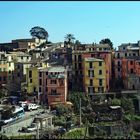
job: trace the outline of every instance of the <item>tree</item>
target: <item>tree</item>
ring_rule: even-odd
[[[78,39],[77,41],[76,39],[75,44],[77,46],[81,45],[81,43]]]
[[[47,31],[43,28],[38,26],[34,26],[36,27],[31,28],[30,32],[31,36],[39,39],[44,39],[48,40],[49,35]]]
[[[67,34],[65,37],[66,41],[65,42],[69,43],[67,44],[72,44],[74,42],[75,38],[73,34]]]
[[[81,104],[82,102],[81,107],[89,107],[90,103],[90,100],[88,96],[86,95],[84,94],[86,93],[78,92],[72,92],[70,93],[68,99],[69,97],[69,102],[70,100],[73,104],[75,113],[78,113],[79,115],[79,103],[81,97]]]
[[[9,119],[12,115],[12,114],[15,110],[15,106],[10,106],[12,107],[6,106],[2,109],[4,110],[0,113],[2,114],[2,119]]]
[[[129,99],[124,97],[124,98],[121,99],[121,104],[126,114],[133,114],[134,112],[134,105],[132,99]]]
[[[113,44],[110,39],[106,38],[104,39],[103,39],[98,43],[102,44],[106,44],[110,45],[111,49],[113,49]]]

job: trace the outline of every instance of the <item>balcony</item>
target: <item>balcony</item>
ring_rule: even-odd
[[[52,79],[55,78],[53,79],[59,78],[57,79],[65,78],[64,74],[60,74],[58,75],[48,75],[49,80],[50,79]]]
[[[48,93],[48,96],[65,96],[60,93]]]

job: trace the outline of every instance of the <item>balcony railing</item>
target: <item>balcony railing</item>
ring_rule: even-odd
[[[49,96],[65,96],[60,93],[48,93]]]
[[[64,77],[66,76],[62,75],[58,74],[60,75],[48,75],[48,79],[49,77],[50,79],[52,78],[56,79],[54,78],[66,78]]]

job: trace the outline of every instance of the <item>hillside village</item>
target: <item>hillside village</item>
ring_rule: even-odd
[[[8,107],[18,106],[20,101],[21,102],[31,103],[39,106],[37,110],[41,110],[35,113],[33,118],[28,122],[30,123],[34,120],[40,119],[41,121],[39,133],[35,131],[31,134],[37,139],[38,137],[47,138],[68,138],[73,139],[96,138],[107,138],[109,139],[114,138],[119,139],[136,138],[140,138],[139,128],[140,126],[140,60],[140,41],[133,43],[123,43],[118,46],[114,46],[110,39],[101,39],[100,43],[83,44],[71,34],[67,34],[62,42],[54,43],[48,40],[49,34],[45,29],[38,27],[34,27],[30,31],[32,37],[28,39],[17,39],[13,40],[9,43],[0,43],[0,99],[1,103],[0,107],[1,117],[1,122],[6,118],[1,116],[6,114],[2,110],[8,110]],[[12,122],[1,125],[1,131],[2,135],[11,137],[15,133],[8,129],[13,129],[12,124],[13,122],[15,126],[16,120]],[[44,127],[42,121],[44,118],[47,123]],[[54,129],[43,131],[48,126]],[[10,110],[7,114],[10,116]],[[62,131],[56,131],[61,128]],[[22,129],[19,125],[18,129]],[[7,134],[11,132],[11,136]],[[30,115],[31,112],[27,111]],[[46,113],[45,116],[42,112]]]

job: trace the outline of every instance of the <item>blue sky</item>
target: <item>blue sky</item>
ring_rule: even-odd
[[[29,31],[32,27],[36,26],[40,26],[44,28],[48,31],[49,35],[49,40],[53,42],[59,42],[64,40],[64,36],[68,33],[74,34],[75,38],[83,43],[90,43],[94,42],[98,43],[101,39],[106,38],[110,38],[112,41],[115,47],[123,43],[132,42],[137,42],[140,38],[140,2],[123,2],[119,1],[113,2],[96,2],[94,1],[90,2],[82,1],[73,2],[67,1],[55,2],[47,1],[37,2],[33,1],[29,2],[8,2],[0,1],[0,25],[1,29],[0,38],[0,43],[5,42],[9,42],[13,39],[24,38],[31,38]]]

